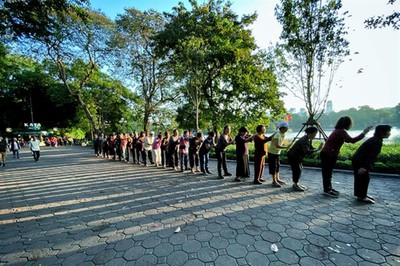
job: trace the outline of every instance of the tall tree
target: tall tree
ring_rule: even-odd
[[[277,19],[283,26],[282,32],[280,38],[281,42],[278,46],[277,53],[279,60],[278,65],[280,81],[281,85],[289,90],[297,97],[304,101],[309,116],[310,122],[315,122],[323,112],[331,88],[335,73],[339,66],[343,62],[343,58],[349,54],[348,45],[348,41],[343,37],[347,34],[343,16],[339,14],[342,5],[340,0],[282,0],[275,10]]]
[[[114,45],[118,46],[117,66],[118,72],[132,85],[137,88],[137,93],[141,100],[137,104],[142,113],[143,127],[145,131],[149,130],[151,125],[151,121],[155,121],[153,117],[157,110],[170,102],[175,100],[178,95],[174,89],[171,77],[162,59],[155,54],[152,37],[164,27],[164,19],[161,14],[153,10],[142,12],[133,8],[126,10],[124,14],[118,16],[116,21],[119,35],[116,36]],[[157,120],[158,124],[162,122]]]
[[[19,45],[26,45],[26,51],[39,59],[44,59],[53,63],[56,68],[57,76],[64,85],[70,94],[78,103],[84,112],[94,132],[98,131],[98,124],[83,97],[87,85],[93,75],[99,68],[101,61],[105,59],[108,51],[107,41],[110,35],[110,31],[114,30],[114,24],[102,14],[90,10],[86,10],[86,17],[82,19],[81,14],[70,11],[57,21],[57,27],[54,28],[52,34],[47,36],[37,36],[31,39],[19,38]]]
[[[0,129],[7,127],[17,128],[22,129],[24,123],[40,123],[44,128],[63,127],[67,127],[74,117],[77,106],[69,96],[67,90],[50,76],[46,70],[45,66],[31,59],[17,55],[10,54],[2,47],[0,54],[0,113],[2,117],[0,120]]]
[[[190,0],[191,9],[187,9],[181,2],[170,14],[166,14],[168,22],[163,30],[155,37],[158,53],[168,61],[178,81],[184,84],[183,88],[191,90],[185,102],[197,105],[199,99],[204,99],[206,104],[202,105],[201,113],[212,118],[211,125],[215,129],[226,123],[238,122],[244,124],[243,118],[258,120],[266,119],[266,109],[270,109],[274,112],[279,113],[283,106],[279,101],[279,96],[274,75],[265,66],[265,61],[262,61],[263,57],[256,53],[257,47],[248,27],[256,20],[256,14],[244,16],[240,20],[231,8],[231,4],[220,0],[210,0],[200,5],[194,0]]]

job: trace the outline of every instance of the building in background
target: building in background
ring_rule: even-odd
[[[333,112],[333,103],[330,99],[329,101],[327,101],[325,112],[328,114]]]

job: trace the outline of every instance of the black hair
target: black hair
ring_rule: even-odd
[[[335,126],[335,129],[346,129],[346,130],[350,129],[353,124],[353,121],[351,117],[347,116],[342,116],[344,117],[339,118]]]
[[[225,131],[229,128],[231,127],[229,125],[225,125],[223,129],[223,134],[225,134]]]
[[[307,134],[310,134],[318,132],[318,129],[315,127],[309,127],[305,129],[305,133]]]
[[[209,136],[214,137],[215,135],[214,131],[212,131],[208,132],[208,134]]]
[[[262,129],[264,126],[265,125],[258,125],[256,128],[256,132],[259,133],[260,133]]]
[[[249,130],[244,126],[243,126],[239,129],[239,133],[245,132],[249,132]]]
[[[376,137],[383,138],[383,136],[387,134],[390,130],[391,132],[391,126],[389,125],[378,125],[375,129],[374,136]]]

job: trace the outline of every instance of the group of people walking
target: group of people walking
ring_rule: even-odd
[[[123,161],[141,165],[154,165],[158,167],[170,168],[176,171],[184,171],[189,170],[193,173],[202,173],[206,175],[212,174],[208,164],[210,151],[214,148],[217,161],[217,175],[220,180],[233,175],[228,171],[226,151],[229,145],[236,145],[236,174],[234,181],[241,182],[250,177],[249,142],[254,142],[254,155],[253,159],[254,169],[253,184],[262,184],[266,181],[263,177],[266,159],[268,163],[268,169],[272,179],[272,186],[279,188],[287,183],[279,177],[280,165],[280,155],[282,150],[286,149],[288,161],[292,172],[293,189],[298,192],[307,190],[300,182],[303,167],[302,163],[305,157],[320,151],[324,195],[332,197],[338,197],[340,193],[332,187],[332,174],[341,148],[344,143],[354,143],[361,140],[371,130],[372,126],[365,128],[361,134],[352,138],[347,132],[353,125],[352,119],[346,115],[337,121],[335,128],[329,136],[324,146],[322,142],[316,149],[311,143],[318,133],[318,128],[311,126],[306,128],[304,136],[292,143],[286,145],[285,134],[289,127],[288,123],[283,121],[277,125],[278,130],[270,136],[265,136],[266,128],[263,124],[256,127],[256,134],[251,134],[245,126],[240,128],[237,135],[233,138],[230,125],[225,126],[221,135],[216,140],[214,132],[209,132],[205,138],[201,131],[193,134],[189,131],[185,131],[180,135],[178,129],[174,129],[171,136],[168,131],[155,135],[154,131],[127,134],[123,133],[118,134],[113,133],[108,136],[101,134],[94,141],[95,155],[101,157]],[[374,136],[363,143],[355,153],[352,160],[354,175],[354,195],[361,201],[367,203],[374,203],[374,199],[367,194],[370,177],[369,172],[372,168],[375,160],[381,150],[383,139],[390,136],[391,127],[387,125],[380,125],[375,128]]]
[[[13,153],[13,158],[16,159],[20,159],[20,151],[22,147],[21,143],[15,137],[7,141],[7,139],[0,136],[0,166],[5,168],[6,164],[7,152],[10,152],[9,151]],[[29,143],[29,147],[32,153],[33,158],[36,162],[39,160],[40,154],[40,143],[39,139],[35,136],[34,136],[30,139]]]

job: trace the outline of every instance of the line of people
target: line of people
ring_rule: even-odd
[[[230,126],[225,126],[222,133],[215,142],[215,132],[209,132],[207,137],[203,136],[202,131],[192,135],[191,131],[184,131],[181,136],[176,128],[170,136],[169,131],[155,135],[153,131],[127,134],[121,133],[117,135],[113,133],[108,136],[101,134],[94,140],[94,147],[96,156],[143,165],[154,165],[158,167],[170,168],[177,171],[185,171],[189,170],[193,173],[212,174],[208,164],[210,151],[214,148],[217,161],[217,175],[220,180],[233,175],[228,171],[226,151],[229,145],[236,145],[236,175],[234,179],[237,182],[243,182],[250,177],[249,142],[254,142],[254,155],[253,159],[254,169],[253,184],[262,184],[267,181],[263,178],[266,159],[268,163],[268,168],[272,181],[272,186],[278,188],[287,183],[279,177],[280,165],[280,155],[282,150],[287,149],[287,157],[292,172],[293,190],[303,192],[307,189],[300,182],[303,167],[302,163],[305,157],[320,151],[324,195],[332,197],[338,197],[340,193],[332,187],[332,173],[339,155],[340,149],[344,143],[354,143],[364,138],[367,133],[371,130],[372,126],[365,128],[359,136],[351,137],[347,132],[353,125],[353,121],[350,117],[346,116],[340,118],[337,122],[335,128],[326,141],[324,146],[322,142],[316,149],[311,143],[318,133],[319,129],[313,126],[305,128],[305,135],[293,143],[286,143],[285,135],[289,127],[288,123],[283,121],[278,124],[278,130],[270,136],[265,136],[266,128],[263,124],[256,127],[256,134],[251,134],[245,126],[240,128],[237,135],[233,139]],[[390,136],[391,127],[387,125],[376,126],[374,136],[363,143],[353,156],[353,167],[355,179],[354,188],[354,194],[361,202],[374,203],[374,199],[367,194],[370,177],[368,172],[373,168],[373,163],[380,152],[382,145],[382,140]],[[266,143],[270,142],[269,149]]]

